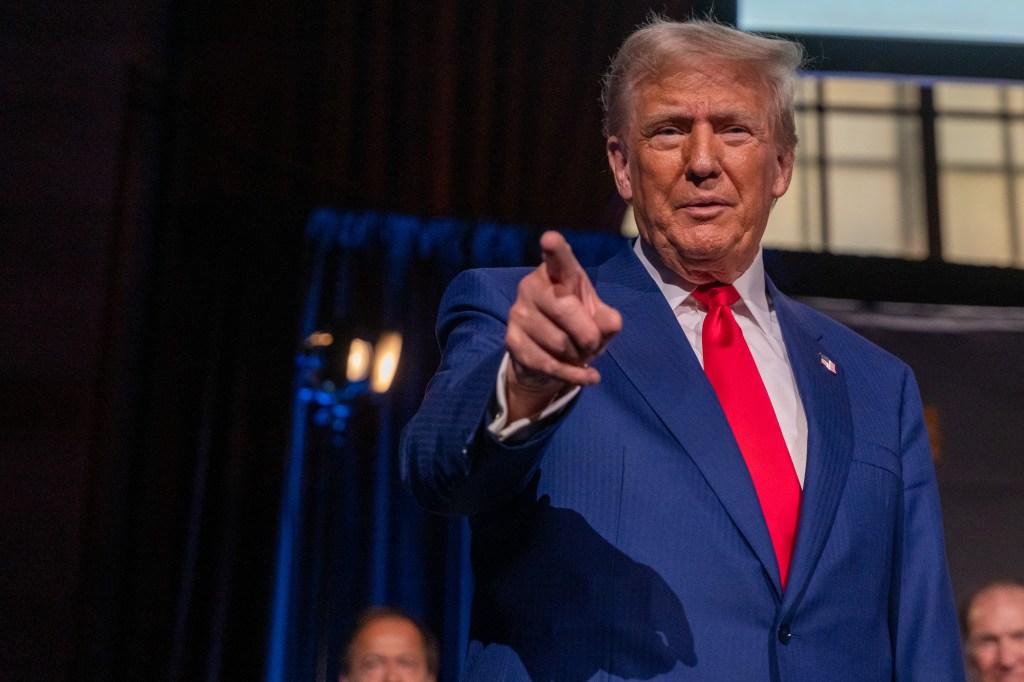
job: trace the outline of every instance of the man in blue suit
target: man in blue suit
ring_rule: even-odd
[[[420,409],[402,436],[402,476],[425,508],[470,517],[476,588],[464,680],[582,682],[589,680],[801,681],[962,680],[963,669],[943,543],[936,482],[916,384],[908,366],[842,326],[781,294],[764,274],[760,245],[771,207],[790,185],[796,140],[791,89],[803,56],[798,46],[710,23],[653,21],[626,39],[605,80],[607,154],[618,190],[634,211],[641,238],[630,248],[592,271],[581,268],[559,233],[542,236],[543,263],[536,269],[471,270],[454,279],[442,303],[437,326],[443,360]],[[748,363],[716,354],[736,340]],[[751,366],[737,391],[726,386],[744,362]],[[759,447],[776,458],[760,461]]]

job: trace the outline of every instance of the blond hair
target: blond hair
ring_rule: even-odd
[[[768,110],[776,142],[781,150],[792,151],[797,143],[794,107],[794,90],[797,73],[806,61],[802,45],[788,40],[751,34],[710,20],[674,21],[655,16],[626,39],[614,57],[608,71],[604,77],[601,97],[604,110],[604,137],[623,134],[629,122],[633,93],[640,86],[680,65],[719,61],[748,67],[761,78],[769,95]]]

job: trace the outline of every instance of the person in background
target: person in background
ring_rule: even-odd
[[[1024,682],[1024,580],[1002,580],[989,583],[972,594],[963,604],[960,614],[961,627],[968,670],[973,680],[980,682]]]
[[[439,668],[439,652],[437,640],[427,629],[421,626],[411,617],[398,609],[378,606],[367,609],[358,616],[355,627],[345,643],[341,653],[341,663],[340,682],[435,682]]]

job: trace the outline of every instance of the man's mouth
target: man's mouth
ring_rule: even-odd
[[[684,203],[680,208],[686,213],[696,218],[706,218],[713,217],[729,206],[728,203],[716,197],[709,197],[691,200]]]
[[[707,196],[691,199],[683,204],[683,208],[702,208],[723,206],[729,206],[728,202],[717,196]]]

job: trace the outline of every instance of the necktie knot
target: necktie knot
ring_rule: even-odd
[[[716,283],[707,285],[702,285],[692,292],[693,297],[709,309],[705,320],[702,335],[706,354],[708,346],[715,345],[726,347],[731,346],[738,341],[743,344],[742,334],[733,317],[731,307],[740,297],[732,285]]]
[[[717,306],[721,306],[730,307],[740,299],[739,295],[735,288],[729,284],[714,283],[702,285],[698,287],[692,293],[694,298],[709,308]]]

